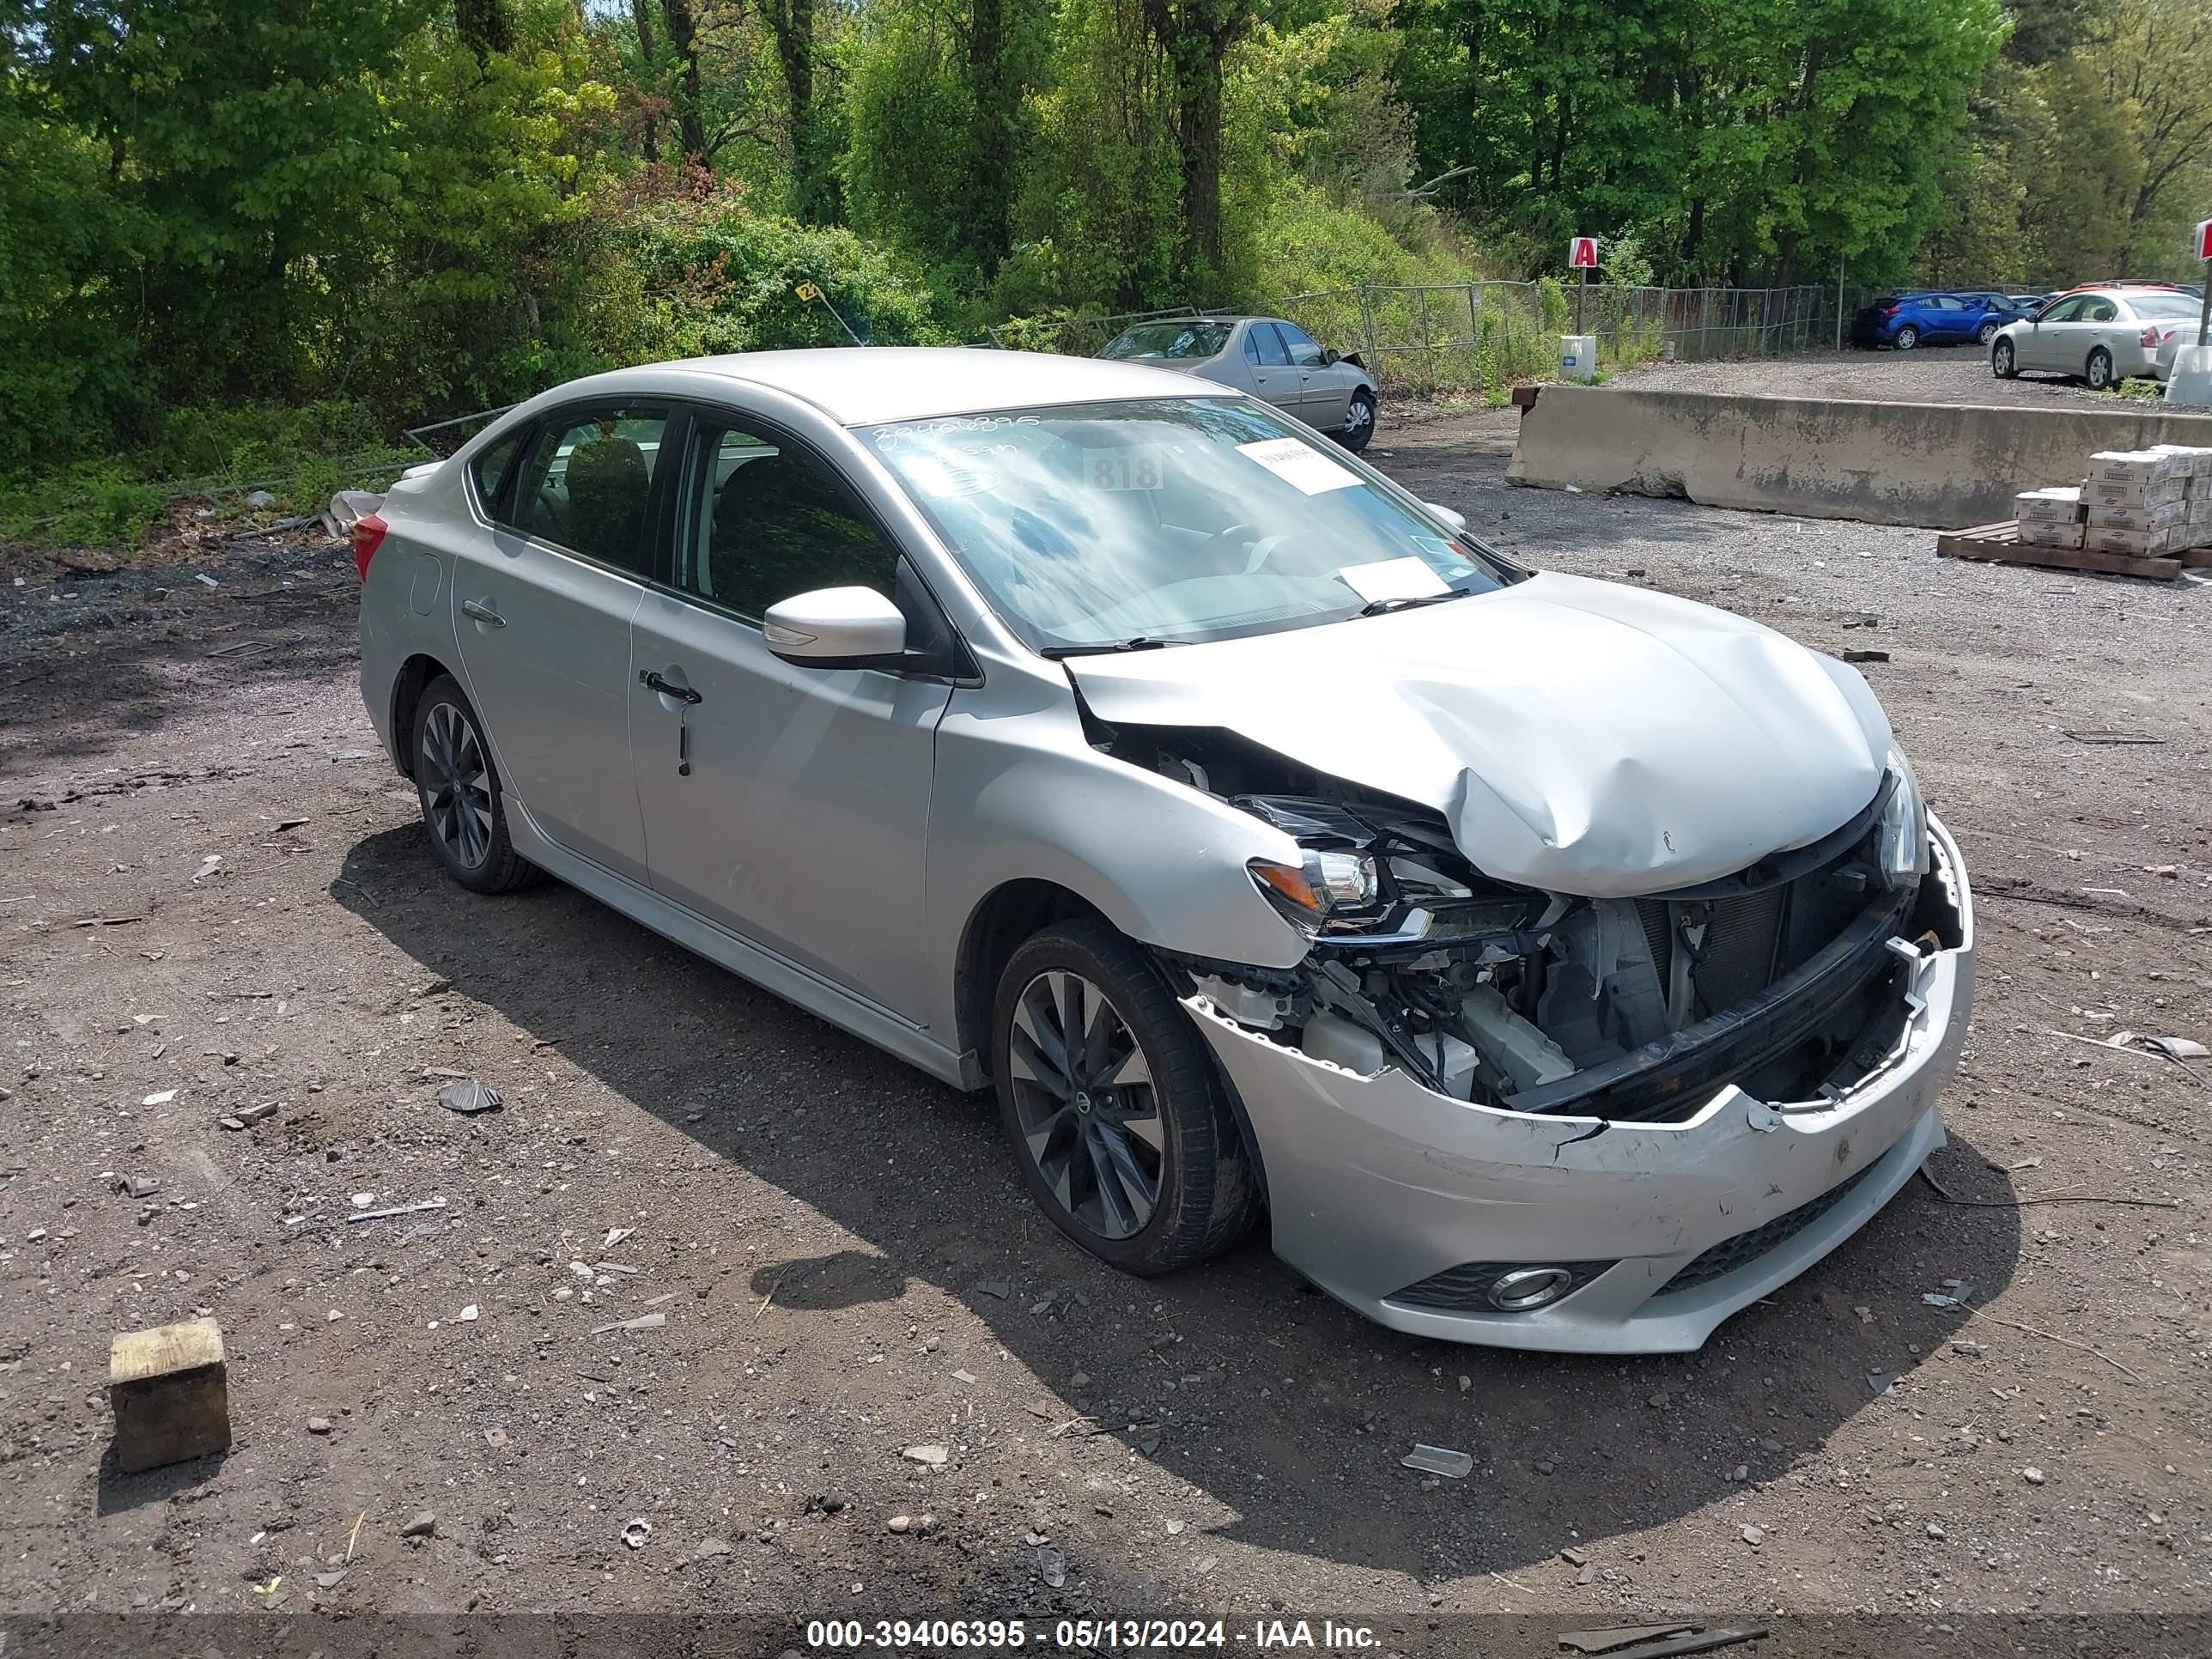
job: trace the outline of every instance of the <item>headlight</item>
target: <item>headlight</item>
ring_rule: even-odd
[[[1925,806],[1912,768],[1900,750],[1892,748],[1887,756],[1887,769],[1896,781],[1883,812],[1879,836],[1879,859],[1885,878],[1894,887],[1915,886],[1930,868]]]
[[[1265,860],[1254,859],[1247,866],[1258,889],[1288,919],[1306,931],[1316,930],[1334,908],[1361,908],[1374,902],[1380,889],[1375,860],[1364,853],[1305,850],[1301,865],[1294,866]]]

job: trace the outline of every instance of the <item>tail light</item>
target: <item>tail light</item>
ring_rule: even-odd
[[[356,520],[352,529],[351,537],[360,581],[365,584],[369,565],[388,530],[388,524],[378,514],[371,513]]]
[[[1899,314],[1903,307],[1897,306],[1890,306],[1884,311],[1883,315],[1885,319],[1894,317]]]
[[[2160,341],[2159,331],[2154,327],[2145,327],[2139,335],[2139,345],[2147,348],[2154,347]]]

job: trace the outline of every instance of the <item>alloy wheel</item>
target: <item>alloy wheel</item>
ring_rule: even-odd
[[[475,869],[484,862],[491,847],[493,819],[489,766],[479,736],[465,714],[453,704],[441,702],[432,709],[424,726],[422,758],[428,775],[420,780],[429,826],[448,854],[464,868]]]
[[[1126,1240],[1145,1229],[1158,1206],[1166,1157],[1165,1130],[1151,1068],[1131,1027],[1102,990],[1079,974],[1054,969],[1032,978],[1016,1001],[1007,1063],[1024,1150],[1064,1211],[1084,1228],[1108,1240]]]
[[[1992,364],[1994,373],[2000,378],[2010,377],[2014,366],[2014,349],[2009,341],[1999,340],[1993,348]]]
[[[2094,389],[2104,389],[2111,384],[2112,378],[2112,365],[2109,356],[2100,349],[2091,354],[2087,363],[2087,382]]]
[[[1348,410],[1344,429],[1348,435],[1356,435],[1365,429],[1373,421],[1373,408],[1363,398],[1354,397]]]

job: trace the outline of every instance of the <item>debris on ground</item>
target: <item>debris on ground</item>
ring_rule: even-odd
[[[349,1223],[359,1223],[444,1208],[448,1204],[446,1198],[440,1196],[412,1203],[373,1210],[359,1210],[345,1218]],[[374,1194],[368,1194],[372,1201]],[[356,1194],[356,1202],[361,1195]]]
[[[1037,1549],[1037,1562],[1040,1577],[1048,1587],[1056,1589],[1063,1587],[1066,1577],[1066,1565],[1064,1555],[1058,1549],[1047,1547]]]
[[[157,1178],[135,1176],[118,1178],[112,1185],[115,1191],[135,1199],[143,1199],[152,1197],[160,1192],[161,1184]]]
[[[227,1450],[231,1443],[226,1356],[222,1332],[215,1319],[205,1317],[154,1328],[114,1334],[110,1346],[109,1398],[114,1418],[113,1449],[118,1468],[134,1473]]]
[[[399,1529],[398,1536],[403,1539],[427,1538],[435,1536],[438,1522],[434,1512],[426,1510],[419,1512]]]
[[[665,1312],[658,1310],[629,1319],[596,1328],[590,1334],[595,1336],[617,1332],[637,1332],[663,1328],[666,1322]]]
[[[621,1534],[623,1541],[632,1550],[642,1549],[653,1533],[653,1526],[642,1517],[632,1519],[623,1528]]]
[[[502,1097],[489,1086],[475,1079],[471,1079],[447,1084],[438,1091],[437,1098],[440,1104],[450,1111],[467,1115],[500,1109],[503,1104]]]
[[[940,1468],[946,1462],[949,1455],[948,1448],[939,1444],[918,1444],[906,1448],[902,1455],[907,1459],[931,1468]]]
[[[1474,1462],[1469,1453],[1417,1442],[1409,1454],[1401,1460],[1402,1466],[1447,1478],[1463,1478],[1471,1472]]]

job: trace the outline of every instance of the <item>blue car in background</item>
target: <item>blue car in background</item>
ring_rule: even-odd
[[[1922,291],[1882,298],[1859,310],[1854,316],[1850,335],[1853,343],[1868,349],[1887,345],[1899,350],[1911,350],[1924,344],[1989,341],[2007,324],[2025,314],[2019,303],[1996,291]]]

